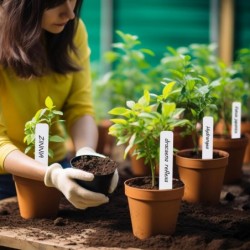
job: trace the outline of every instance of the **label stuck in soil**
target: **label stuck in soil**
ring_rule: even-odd
[[[49,128],[48,124],[44,123],[40,123],[36,125],[35,136],[35,160],[43,164],[48,165],[48,144]]]
[[[203,122],[202,139],[203,137],[202,146],[202,159],[213,159],[213,117],[212,117],[207,116],[203,118]]]
[[[232,105],[232,119],[231,134],[233,139],[240,138],[241,138],[241,103],[239,102],[233,102]]]
[[[173,187],[173,132],[171,131],[162,131],[160,135],[160,152],[159,173],[159,188],[160,190],[165,189],[172,189]]]

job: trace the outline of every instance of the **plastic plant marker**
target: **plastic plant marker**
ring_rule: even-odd
[[[213,159],[213,117],[205,116],[207,117],[203,117],[203,121],[202,138],[203,138],[202,145],[202,159]]]
[[[44,123],[39,123],[36,125],[35,134],[35,160],[47,166],[48,164],[48,142],[49,132],[49,128],[48,124]]]
[[[232,120],[231,133],[232,139],[241,138],[241,103],[239,102],[233,102],[232,105]]]
[[[162,131],[160,134],[160,152],[159,173],[159,188],[160,190],[167,189],[172,189],[173,187],[173,137],[173,132],[171,131]]]

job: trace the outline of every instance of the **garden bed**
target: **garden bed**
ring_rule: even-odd
[[[85,210],[80,210],[76,209],[63,198],[61,202],[59,213],[57,219],[37,219],[25,220],[20,217],[17,202],[13,201],[7,202],[0,205],[0,244],[5,241],[1,241],[1,235],[5,235],[4,232],[8,232],[9,237],[13,236],[13,238],[35,242],[42,245],[44,241],[51,245],[63,248],[61,249],[93,249],[97,248],[108,249],[116,248],[121,249],[170,249],[174,250],[185,249],[250,249],[250,236],[249,232],[250,224],[250,166],[243,166],[244,173],[242,182],[236,185],[232,185],[224,186],[221,196],[220,204],[216,206],[212,206],[192,205],[182,201],[181,210],[178,220],[175,234],[171,236],[158,235],[142,241],[134,237],[132,233],[127,200],[124,194],[124,188],[123,184],[124,180],[132,176],[130,169],[129,162],[124,162],[119,165],[120,178],[118,187],[114,194],[110,197],[110,203],[102,206]],[[18,248],[17,244],[10,246]],[[36,250],[39,245],[33,245]]]

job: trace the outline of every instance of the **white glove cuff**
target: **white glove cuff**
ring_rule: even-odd
[[[76,156],[87,155],[96,156],[105,158],[105,156],[101,154],[95,152],[95,150],[89,147],[82,147],[84,148],[80,148],[78,151],[77,149]]]
[[[62,169],[61,165],[59,163],[55,163],[51,165],[47,167],[47,168],[44,178],[44,182],[46,186],[50,187],[54,187],[52,179],[53,178],[52,175],[53,173],[54,175],[55,171],[60,170]]]
[[[84,147],[80,148],[78,151],[77,149],[76,156],[83,155],[88,155],[92,153],[92,154],[95,153],[95,150],[89,147]]]

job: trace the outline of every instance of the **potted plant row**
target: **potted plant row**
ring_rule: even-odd
[[[162,61],[162,67],[167,77],[166,80],[176,81],[175,88],[170,96],[169,100],[175,101],[178,108],[184,108],[183,118],[187,119],[191,124],[185,128],[185,133],[191,135],[194,148],[187,148],[176,152],[176,162],[180,179],[185,183],[185,190],[183,200],[194,203],[199,203],[216,204],[219,202],[220,194],[222,188],[225,170],[228,163],[228,153],[220,150],[214,150],[212,159],[203,159],[201,149],[199,145],[200,136],[203,117],[206,115],[212,115],[217,108],[215,104],[216,99],[212,94],[213,90],[221,83],[216,82],[212,82],[199,71],[192,62],[192,58],[189,54],[184,54],[179,51],[169,48],[169,52]],[[175,66],[172,69],[173,62]]]
[[[223,150],[229,153],[229,160],[224,179],[224,184],[231,184],[241,180],[242,174],[242,168],[246,147],[248,143],[248,137],[244,134],[246,130],[242,130],[242,135],[238,138],[232,138],[231,128],[232,118],[232,106],[233,102],[240,102],[242,105],[243,117],[248,117],[247,101],[249,97],[249,86],[244,79],[242,65],[244,65],[240,59],[228,66],[216,55],[216,44],[205,45],[193,44],[188,47],[185,53],[189,54],[191,58],[191,61],[197,71],[201,74],[206,75],[209,81],[215,86],[211,92],[211,96],[214,97],[214,104],[217,108],[211,110],[211,114],[214,118],[215,122],[214,140],[213,143],[215,148]]]

